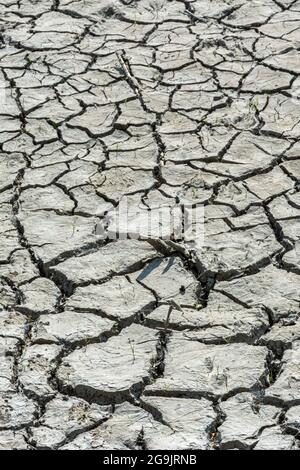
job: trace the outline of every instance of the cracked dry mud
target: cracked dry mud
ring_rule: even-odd
[[[0,2],[1,29],[0,66],[1,98],[0,125],[0,449],[298,449],[300,432],[300,222],[300,57],[300,0],[13,0]],[[126,195],[134,212],[137,208],[152,209],[162,204],[175,208],[192,199],[194,208],[205,205],[205,245],[196,249],[182,243],[159,241],[157,237],[114,241],[101,237],[96,230],[103,213],[111,214],[111,231],[119,203]]]

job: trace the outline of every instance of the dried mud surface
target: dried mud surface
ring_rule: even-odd
[[[300,425],[300,238],[300,140],[300,0],[40,0],[0,1],[0,82],[1,88],[0,141],[0,449],[298,449]],[[131,208],[154,208],[162,203],[174,207],[192,199],[194,208],[205,205],[205,245],[195,250],[183,243],[161,241],[156,237],[114,241],[101,237],[96,229],[105,211],[114,216],[123,197],[127,196]]]

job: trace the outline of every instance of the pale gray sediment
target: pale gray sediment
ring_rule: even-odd
[[[0,1],[1,30],[0,69],[0,450],[7,449],[231,449],[284,450],[299,449],[300,440],[300,237],[300,57],[300,0],[40,0]],[[130,231],[138,219],[144,229],[147,212],[160,206],[173,207],[177,225],[181,223],[179,203],[193,202],[191,211],[205,205],[205,244],[194,246],[181,240],[159,241],[159,222],[150,237],[144,231],[139,239],[119,240],[104,239],[99,230],[104,214],[108,214],[107,233],[118,235],[117,210],[126,195],[131,212]]]

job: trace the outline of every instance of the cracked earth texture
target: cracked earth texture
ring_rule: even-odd
[[[299,449],[300,415],[300,221],[300,77],[300,0],[1,0],[0,77],[1,84],[0,175],[0,449]],[[132,206],[151,209],[160,204],[174,205],[191,198],[195,207],[205,205],[205,244],[196,250],[182,243],[162,241],[155,237],[136,240],[104,240],[95,229],[105,211],[113,214],[125,195]]]

